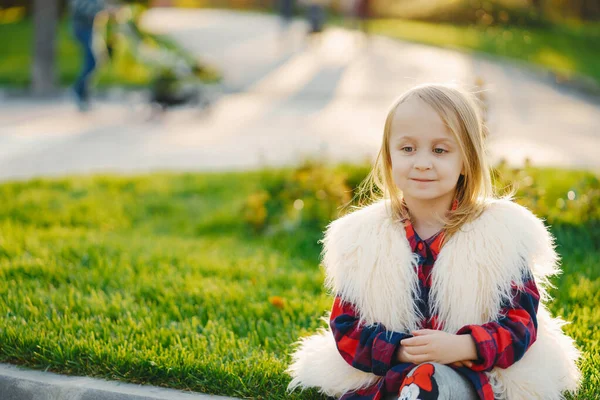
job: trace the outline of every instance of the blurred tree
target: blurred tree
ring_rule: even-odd
[[[113,0],[112,3],[132,4],[139,4],[147,7],[151,5],[150,2],[152,1],[148,0]]]
[[[34,0],[0,0],[0,8],[21,7],[25,9],[27,16],[31,16],[33,12]],[[67,0],[57,0],[60,7],[61,14],[66,10]]]
[[[44,95],[51,93],[54,89],[55,81],[55,48],[58,18],[59,16],[59,0],[33,0],[33,17],[34,27],[33,48],[32,77],[32,89],[35,94]]]
[[[25,8],[27,15],[31,16],[33,13],[34,4],[35,0],[0,0],[0,9],[2,8],[21,7]],[[146,6],[150,5],[151,0],[110,0],[109,2],[113,3],[134,4],[140,4]],[[61,17],[67,10],[68,6],[68,0],[57,0],[56,2],[59,6],[60,13]]]
[[[558,20],[567,19],[574,19],[584,21],[596,21],[600,20],[600,0],[571,0],[567,1],[563,0],[540,0],[544,3],[543,6],[545,12]]]
[[[600,1],[596,0],[581,0],[573,2],[578,4],[578,16],[583,20],[587,20],[594,21],[600,19]]]
[[[541,18],[543,14],[543,0],[531,0],[531,4],[534,11],[534,12],[538,18]]]

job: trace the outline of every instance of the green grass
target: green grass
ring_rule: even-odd
[[[0,24],[0,37],[12,39],[4,42],[0,49],[0,85],[7,85],[21,87],[29,85],[32,57],[32,42],[33,28],[31,20],[23,20],[18,22],[7,24]],[[147,84],[151,77],[151,70],[147,67],[133,59],[126,43],[122,41],[117,51],[115,62],[100,66],[97,81],[100,86],[120,85],[132,87],[141,86]],[[59,25],[56,45],[57,79],[60,84],[65,85],[73,83],[79,73],[81,60],[80,50],[77,43],[72,36],[69,23],[64,19]]]
[[[31,19],[25,19],[10,23],[0,24],[0,37],[7,38],[0,47],[0,85],[14,87],[25,87],[30,84],[31,76],[33,25]],[[132,88],[148,86],[156,73],[156,67],[136,58],[132,49],[133,41],[121,39],[116,41],[113,61],[99,59],[97,72],[93,78],[99,87],[118,86]],[[62,85],[71,85],[79,74],[81,65],[81,50],[72,33],[70,23],[66,18],[59,22],[56,44],[56,73],[58,83]],[[168,49],[183,57],[189,62],[198,62],[192,56],[186,53],[167,38],[143,33],[146,43],[152,43],[156,46]],[[219,79],[218,73],[214,69],[206,67],[199,75],[200,79],[213,82]]]
[[[575,76],[589,76],[600,85],[600,59],[597,48],[600,37],[600,25],[584,25],[579,27],[555,26],[532,28],[509,26],[498,26],[486,27],[479,25],[457,25],[396,19],[384,19],[370,21],[370,32],[386,35],[395,38],[443,47],[484,53],[533,63],[548,69],[559,75],[561,79],[569,79]]]
[[[191,174],[157,174],[134,177],[99,176],[3,183],[0,190],[0,361],[70,374],[85,375],[255,399],[321,399],[313,390],[288,396],[284,392],[289,379],[283,372],[289,362],[290,343],[322,326],[318,318],[332,305],[322,286],[323,274],[319,267],[319,229],[300,226],[296,231],[271,235],[257,235],[243,222],[247,197],[268,185],[289,179],[289,171],[264,171],[248,173]],[[600,225],[596,222],[571,223],[554,218],[553,227],[563,259],[564,275],[557,280],[551,310],[573,322],[564,328],[585,352],[581,365],[585,380],[578,400],[599,397],[600,323]],[[551,170],[534,170],[535,180],[561,189],[547,196],[564,196],[574,182],[593,175],[569,171],[560,176]]]

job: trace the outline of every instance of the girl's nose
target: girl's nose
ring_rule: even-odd
[[[427,157],[419,156],[421,157],[416,157],[413,167],[418,170],[427,170],[432,168],[432,164],[430,159]]]

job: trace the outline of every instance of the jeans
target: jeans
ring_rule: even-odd
[[[96,61],[92,49],[93,24],[73,23],[73,32],[82,49],[83,59],[82,69],[74,84],[74,90],[80,102],[87,102],[89,98],[89,89],[88,89],[90,77],[96,66]]]

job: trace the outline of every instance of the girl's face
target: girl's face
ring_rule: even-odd
[[[445,125],[439,115],[428,105],[418,98],[412,98],[397,107],[392,121],[389,146],[392,165],[392,175],[395,183],[407,199],[428,201],[433,200],[452,200],[459,176],[463,171],[463,161],[457,141]]]

